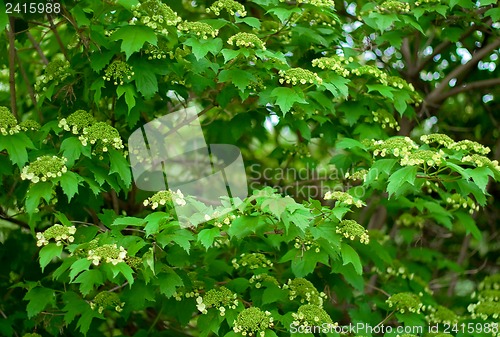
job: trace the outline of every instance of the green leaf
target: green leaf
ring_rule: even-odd
[[[344,266],[348,264],[352,264],[357,274],[360,275],[362,274],[362,264],[359,256],[357,252],[349,245],[345,243],[341,243],[341,249],[343,264]]]
[[[73,166],[76,160],[78,160],[82,154],[87,157],[91,159],[91,150],[90,146],[83,146],[80,140],[76,137],[69,137],[62,141],[60,148],[60,152],[67,160],[66,166],[70,167]]]
[[[292,271],[296,277],[304,277],[314,272],[316,265],[320,262],[326,265],[328,265],[329,258],[326,252],[322,251],[317,253],[312,249],[304,251],[302,256],[297,256],[292,260],[291,267]]]
[[[278,87],[273,89],[271,93],[271,97],[276,97],[275,103],[279,106],[284,116],[292,108],[293,104],[297,103],[308,104],[304,97],[303,93],[299,94],[297,91],[287,87]]]
[[[204,39],[193,38],[189,38],[183,43],[186,45],[191,47],[193,54],[197,60],[204,58],[209,52],[215,55],[222,49],[223,44],[221,38],[202,40]]]
[[[146,98],[152,98],[158,91],[158,82],[156,74],[164,74],[164,69],[162,72],[160,67],[158,67],[150,63],[140,59],[133,58],[130,62],[133,67],[134,71],[134,78],[137,90],[139,92]],[[132,103],[131,93],[128,94],[129,96],[127,103],[127,92],[125,98],[126,97],[127,106],[131,101]],[[131,89],[125,89],[133,92],[133,88]],[[131,106],[128,106],[130,112]]]
[[[40,267],[42,268],[42,272],[43,272],[46,266],[51,262],[53,258],[58,257],[60,257],[62,252],[62,245],[59,246],[54,243],[49,243],[41,249],[39,253],[40,259]]]
[[[479,0],[480,6],[485,6],[498,4],[498,0]]]
[[[144,218],[144,221],[146,221],[146,225],[144,229],[146,233],[146,237],[148,237],[152,235],[157,234],[159,230],[160,224],[164,219],[168,219],[169,217],[168,213],[162,212],[156,212],[150,214]]]
[[[391,100],[394,99],[393,90],[392,88],[385,85],[379,84],[367,84],[366,87],[368,88],[368,92],[376,91],[380,93],[382,96]]]
[[[342,139],[336,143],[336,147],[339,149],[344,149],[359,148],[363,150],[366,150],[366,147],[360,142],[354,139],[348,138],[344,138]]]
[[[124,262],[120,262],[115,265],[111,265],[111,269],[113,273],[113,277],[116,277],[119,273],[123,275],[128,282],[129,286],[131,286],[134,282],[133,271],[131,267],[127,264]]]
[[[47,203],[51,200],[52,196],[52,192],[53,186],[51,182],[39,182],[31,185],[27,193],[26,198],[25,205],[27,213],[31,214],[35,212],[40,203],[41,199],[44,199]]]
[[[129,114],[130,112],[135,105],[136,101],[135,98],[136,94],[133,85],[129,84],[124,84],[126,85],[121,85],[117,87],[116,91],[119,99],[124,93],[125,95],[125,101],[127,105],[128,111]],[[139,78],[143,78],[142,73],[141,75],[140,73]]]
[[[114,41],[122,40],[121,49],[126,55],[127,60],[134,52],[138,52],[147,41],[153,45],[157,45],[157,37],[154,30],[150,27],[137,25],[128,25],[118,29],[117,31],[112,34],[111,39]]]
[[[490,168],[486,167],[478,167],[474,169],[467,169],[465,170],[467,174],[471,177],[473,181],[479,188],[482,192],[486,194],[486,187],[488,183],[489,177],[490,176],[494,177],[494,175]]]
[[[254,76],[251,72],[243,70],[237,69],[232,69],[228,70],[222,70],[219,75],[219,82],[230,82],[234,84],[240,91],[244,92],[248,85],[256,80]]]
[[[86,258],[82,258],[73,263],[70,268],[71,269],[69,277],[70,277],[70,282],[72,282],[78,274],[82,272],[82,271],[89,270],[89,268],[92,262]]]
[[[300,209],[293,212],[288,211],[283,213],[283,217],[282,219],[288,232],[290,223],[292,223],[299,228],[303,233],[309,227],[313,217],[309,210],[305,209]]]
[[[211,247],[216,237],[220,236],[220,229],[216,227],[209,229],[204,229],[199,232],[197,241],[202,243],[206,250]]]
[[[100,270],[95,269],[91,269],[83,272],[72,282],[75,283],[80,283],[80,292],[85,296],[92,292],[95,286],[99,286],[104,283],[104,279],[102,274]]]
[[[159,289],[161,294],[162,293],[163,294],[168,298],[172,297],[176,290],[176,287],[179,287],[183,285],[182,279],[171,269],[168,270],[168,271],[158,275]]]
[[[500,21],[500,8],[492,8],[487,11],[486,11],[484,15],[486,16],[490,16],[493,21],[496,22]]]
[[[231,238],[235,237],[239,239],[243,238],[253,233],[261,226],[262,226],[263,222],[260,222],[261,218],[257,216],[240,216],[235,219],[232,223],[228,230],[228,234]]]
[[[377,28],[382,32],[386,30],[388,28],[395,22],[399,21],[399,20],[396,14],[390,13],[392,14],[383,13],[385,14],[374,12],[369,13],[369,18],[371,18],[375,20],[376,28]]]
[[[237,16],[235,22],[238,23],[244,23],[253,28],[255,28],[258,30],[260,30],[261,24],[260,20],[254,17],[246,17],[242,18]]]
[[[387,191],[389,193],[389,197],[395,194],[399,196],[398,190],[406,183],[413,185],[416,177],[417,171],[417,166],[407,166],[403,168],[396,171],[390,176],[388,180]]]
[[[481,230],[477,227],[476,221],[468,214],[464,212],[460,211],[454,214],[458,221],[458,223],[462,224],[465,228],[467,233],[468,233],[472,234],[475,239],[479,241],[482,241],[482,234]]]
[[[123,153],[113,149],[109,149],[110,163],[110,173],[117,173],[120,177],[124,183],[127,188],[131,185],[131,170],[128,161],[124,158]]]
[[[289,205],[295,205],[296,203],[294,199],[288,196],[283,197],[279,196],[273,196],[262,202],[261,207],[262,211],[273,215],[280,220],[282,215],[285,211]]]
[[[25,295],[24,300],[30,301],[29,302],[26,308],[28,320],[38,314],[46,308],[48,304],[54,303],[55,298],[54,294],[54,290],[42,287],[38,286],[40,287],[35,287],[29,290],[27,294]]]
[[[68,198],[68,202],[70,202],[74,195],[78,193],[78,187],[83,180],[83,178],[79,175],[78,174],[71,171],[68,171],[65,173],[60,177],[58,179],[61,185],[61,187],[64,193],[67,197]]]
[[[16,164],[21,169],[28,160],[28,156],[27,149],[34,149],[35,147],[30,139],[23,133],[15,133],[17,134],[4,136],[5,135],[0,135],[0,151],[7,150],[10,159],[12,163]]]
[[[324,87],[329,91],[336,97],[347,97],[349,93],[349,89],[347,85],[351,81],[338,75],[333,75],[329,81],[324,81],[322,84],[323,88]]]
[[[113,221],[112,226],[119,226],[123,225],[128,226],[143,226],[145,223],[146,219],[139,218],[135,217],[119,217],[121,218],[117,218]]]
[[[267,13],[271,13],[273,14],[283,23],[290,18],[293,13],[299,13],[302,11],[298,8],[295,8],[289,9],[281,7],[276,7],[278,8],[273,8],[267,11]]]

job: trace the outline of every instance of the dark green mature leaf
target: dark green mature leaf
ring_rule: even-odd
[[[396,196],[399,195],[398,190],[406,183],[413,185],[416,177],[417,171],[417,166],[406,166],[394,172],[389,178],[387,187],[387,191],[389,194],[389,196],[396,194]]]
[[[62,190],[63,190],[64,194],[65,194],[70,202],[74,195],[78,193],[78,187],[83,180],[81,176],[76,173],[71,171],[67,171],[67,172],[62,175],[62,176],[58,178],[59,183],[60,182]]]
[[[222,49],[223,44],[221,38],[202,40],[204,39],[190,38],[183,43],[186,45],[192,47],[192,51],[196,59],[199,60],[205,57],[209,52],[215,55]]]
[[[119,276],[118,275],[118,274],[122,274],[125,278],[130,286],[134,283],[133,271],[131,267],[127,264],[124,262],[120,262],[115,265],[111,265],[111,269],[113,273],[113,277]]]
[[[24,300],[30,301],[29,302],[26,309],[27,311],[27,317],[31,318],[38,314],[46,308],[49,304],[53,304],[55,300],[54,290],[45,287],[37,286],[38,287],[31,288],[24,297]]]
[[[5,136],[0,134],[0,151],[7,150],[10,160],[20,168],[28,161],[28,156],[27,149],[34,149],[35,147],[30,139],[23,133],[16,133],[18,134],[9,135]]]
[[[240,91],[245,91],[248,85],[256,80],[254,76],[251,72],[243,70],[237,69],[231,69],[227,70],[222,70],[219,75],[219,82],[230,82],[234,84]]]
[[[109,149],[110,163],[110,173],[117,173],[120,177],[124,183],[126,187],[130,187],[132,178],[131,175],[131,169],[129,164],[122,153],[113,149]]]
[[[175,292],[177,287],[183,286],[183,281],[175,271],[171,269],[169,269],[158,276],[158,280],[160,292],[168,298],[172,297]]]
[[[40,259],[40,267],[42,268],[42,272],[43,272],[46,266],[56,257],[60,257],[61,255],[63,246],[61,245],[59,246],[55,244],[57,243],[49,243],[41,249],[39,253]]]
[[[102,274],[100,270],[95,269],[91,269],[83,272],[72,282],[75,283],[80,283],[80,288],[81,293],[85,296],[92,292],[95,286],[99,286],[104,283],[104,279]]]
[[[112,34],[111,39],[114,41],[122,40],[121,49],[126,55],[127,60],[134,52],[139,51],[146,41],[153,45],[157,45],[157,37],[153,29],[146,26],[134,25],[128,25],[126,26],[120,27],[117,31]]]
[[[69,275],[70,279],[70,282],[74,282],[73,281],[77,275],[83,271],[88,270],[92,262],[85,258],[83,258],[76,261],[72,264],[70,268],[71,270]]]
[[[490,176],[493,177],[494,175],[490,168],[486,167],[478,167],[474,169],[467,169],[465,170],[467,174],[471,177],[473,181],[479,188],[482,192],[482,193],[486,193],[486,188]]]
[[[466,213],[462,211],[459,211],[454,213],[454,214],[458,221],[458,223],[464,226],[467,232],[467,233],[471,233],[476,240],[481,241],[482,241],[483,236],[481,231],[477,226],[476,222],[472,217],[471,215]]]
[[[362,264],[359,256],[357,252],[349,245],[345,243],[342,243],[341,246],[343,265],[352,264],[357,274],[361,275],[362,273]]]
[[[289,111],[295,103],[308,104],[308,102],[304,99],[304,95],[293,89],[286,87],[278,87],[273,89],[271,93],[271,97],[276,97],[275,104],[279,106],[284,116]]]
[[[31,214],[35,212],[41,201],[43,199],[48,203],[52,197],[52,192],[53,186],[51,182],[37,182],[39,183],[31,184],[26,196],[26,203],[25,201],[26,211]]]
[[[76,137],[69,137],[62,141],[60,148],[60,152],[67,160],[66,166],[72,167],[75,162],[79,159],[81,155],[91,158],[91,150],[90,146],[83,146],[80,140]]]

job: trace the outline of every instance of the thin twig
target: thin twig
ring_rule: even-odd
[[[14,17],[9,17],[9,28],[7,31],[9,42],[9,75],[10,95],[11,111],[13,115],[17,118],[18,116],[16,102],[16,93],[15,72],[16,74],[15,65],[16,52],[15,49],[15,37],[14,33],[15,27],[15,21]]]
[[[49,62],[47,58],[43,52],[39,44],[35,39],[30,32],[26,32],[26,34],[28,38],[31,42],[33,46],[37,52],[41,59],[44,64],[47,65]]]

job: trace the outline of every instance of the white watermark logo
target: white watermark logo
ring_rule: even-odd
[[[241,200],[248,196],[248,189],[244,165],[240,150],[236,146],[228,144],[207,144],[203,134],[196,108],[186,108],[156,119],[133,132],[128,141],[131,167],[135,184],[140,189],[148,191],[157,191],[166,190],[179,191],[184,195],[192,196],[197,201],[213,207],[222,206],[222,200],[229,198],[232,207],[225,206],[226,213],[237,207]],[[199,203],[173,204],[180,224],[185,227],[192,226],[211,219],[210,213],[201,220],[195,220],[190,216],[200,211]]]

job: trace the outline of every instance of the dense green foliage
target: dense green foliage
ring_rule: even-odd
[[[10,50],[0,55],[0,187],[0,336],[269,336],[311,335],[306,328],[317,327],[316,336],[499,336],[500,294],[499,246],[500,112],[499,28],[500,10],[495,0],[354,1],[310,0],[187,1],[85,0],[61,2],[54,13],[23,13],[24,8],[6,5],[0,16],[2,50]],[[234,210],[228,200],[217,210],[177,191],[145,192],[135,186],[130,168],[127,139],[133,131],[150,121],[188,106],[197,108],[207,143],[234,144],[242,150],[251,194]],[[198,226],[180,227],[173,206],[186,203],[199,208],[193,219],[211,219]],[[351,323],[359,329],[340,331]]]

